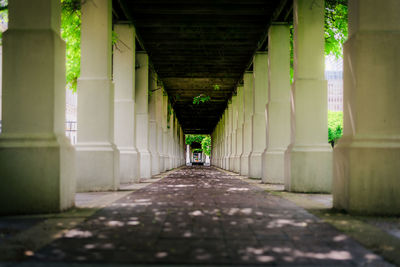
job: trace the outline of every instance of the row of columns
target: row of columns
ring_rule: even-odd
[[[25,1],[9,1],[9,29],[3,34],[3,64],[4,68],[3,83],[3,128],[0,137],[0,174],[2,185],[0,189],[0,201],[11,204],[0,206],[0,214],[56,212],[74,206],[74,192],[108,190],[117,190],[121,183],[139,182],[140,180],[184,164],[184,146],[182,129],[164,90],[157,82],[157,75],[150,68],[148,55],[144,52],[137,52],[135,46],[135,28],[129,25],[113,25],[119,40],[113,50],[111,37],[112,21],[112,0],[101,0],[89,1],[82,4],[81,45],[81,73],[78,83],[78,121],[77,144],[73,148],[65,135],[64,125],[65,115],[65,45],[60,36],[60,2],[53,0],[37,0],[35,5],[27,5]]]
[[[242,85],[238,85],[212,135],[213,147],[211,164],[247,176],[261,179],[265,183],[283,183],[286,191],[301,192],[333,192],[334,207],[355,213],[374,214],[399,214],[400,208],[400,180],[397,166],[400,162],[400,114],[397,66],[399,62],[400,37],[399,5],[396,0],[390,0],[383,3],[349,0],[349,38],[344,47],[344,134],[333,153],[327,139],[327,83],[324,78],[324,0],[294,0],[293,14],[294,34],[293,39],[294,75],[292,85],[290,81],[290,36],[289,25],[275,23],[269,27],[268,52],[259,52],[254,55],[252,70],[244,73]]]

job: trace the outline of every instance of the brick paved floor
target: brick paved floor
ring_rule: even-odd
[[[63,237],[56,240],[39,251],[30,260],[32,264],[36,262],[59,263],[77,262],[88,263],[113,263],[178,264],[248,265],[267,264],[277,265],[358,266],[390,266],[379,257],[301,208],[286,200],[269,194],[256,187],[214,168],[198,167],[186,167],[176,171],[160,181],[132,193],[100,210],[81,224],[65,233]]]

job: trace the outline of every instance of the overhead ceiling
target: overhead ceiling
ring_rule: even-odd
[[[207,134],[212,132],[237,86],[241,81],[244,71],[251,67],[252,57],[257,50],[264,50],[266,45],[267,31],[270,24],[274,22],[283,22],[291,19],[292,5],[292,0],[113,0],[113,15],[114,23],[131,23],[135,25],[139,44],[149,55],[151,63],[167,91],[174,109],[185,133],[198,133]],[[193,98],[201,94],[211,97],[209,102],[197,104],[193,104]]]

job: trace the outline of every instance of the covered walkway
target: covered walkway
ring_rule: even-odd
[[[103,208],[68,230],[60,230],[56,239],[29,253],[25,253],[24,264],[32,265],[42,263],[51,265],[76,262],[89,264],[98,263],[120,264],[135,263],[174,264],[210,264],[243,265],[264,264],[320,266],[332,265],[359,266],[389,266],[378,256],[367,250],[350,238],[293,203],[278,196],[273,195],[230,174],[211,167],[184,167],[170,173],[162,179],[148,186],[126,195]],[[69,224],[64,224],[65,229]]]

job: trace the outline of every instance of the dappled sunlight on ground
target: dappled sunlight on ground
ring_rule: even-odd
[[[158,182],[123,197],[95,213],[84,221],[64,233],[56,240],[40,250],[26,254],[27,260],[34,262],[134,263],[185,264],[242,264],[323,265],[363,265],[367,264],[385,266],[381,258],[370,252],[348,237],[303,209],[284,199],[270,194],[233,176],[213,168],[187,167],[174,172]]]

